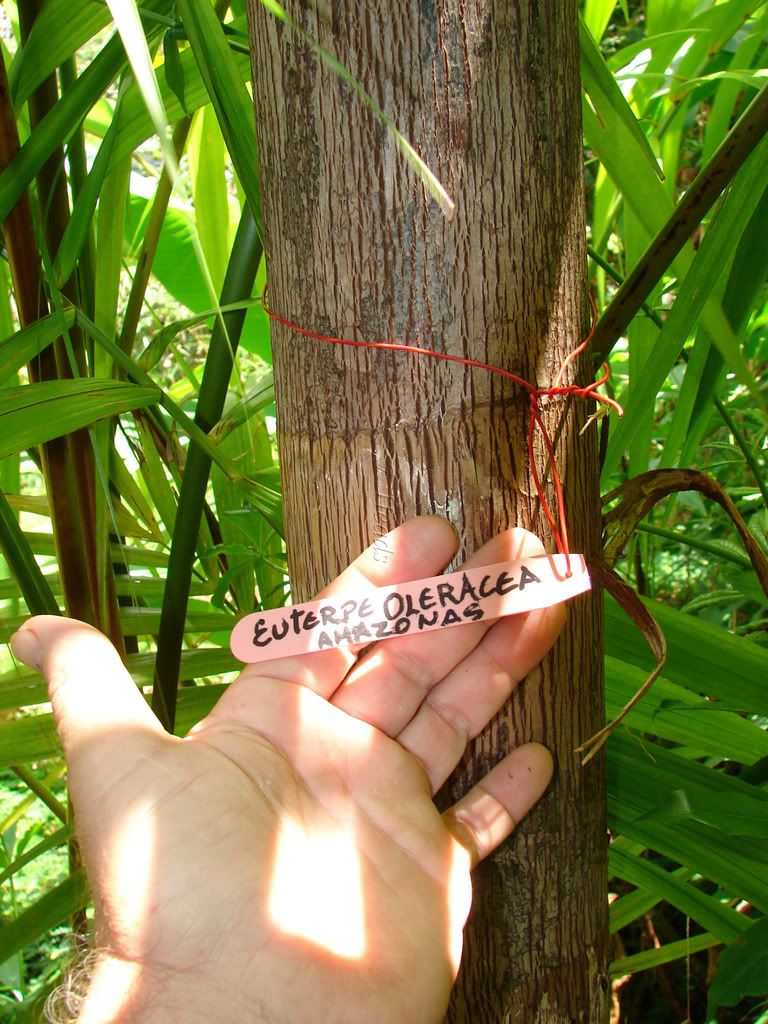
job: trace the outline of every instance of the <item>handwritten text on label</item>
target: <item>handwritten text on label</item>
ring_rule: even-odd
[[[523,612],[556,604],[586,591],[591,587],[583,556],[571,555],[571,577],[566,576],[565,556],[540,556],[461,571],[447,575],[375,588],[371,587],[302,604],[248,615],[235,625],[231,639],[231,650],[240,661],[253,662],[308,653],[330,648],[355,645]]]

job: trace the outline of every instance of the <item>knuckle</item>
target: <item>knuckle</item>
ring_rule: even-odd
[[[443,703],[438,699],[429,697],[426,702],[430,709],[435,713],[465,742],[472,738],[474,731],[467,717],[456,707],[448,703]]]
[[[429,692],[438,680],[434,667],[423,659],[402,648],[398,648],[391,652],[391,669],[406,682],[425,694]]]

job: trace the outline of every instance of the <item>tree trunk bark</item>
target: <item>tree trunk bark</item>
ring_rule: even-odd
[[[251,44],[271,306],[298,324],[326,334],[357,339],[395,339],[500,365],[541,386],[548,385],[584,330],[584,232],[576,2],[516,0],[392,0],[387,4],[286,5],[290,13],[311,36],[338,58],[390,116],[456,201],[456,216],[448,221],[361,98],[314,55],[298,33],[250,0]],[[528,397],[521,389],[479,370],[413,356],[321,344],[274,325],[273,346],[288,552],[295,599],[306,600],[378,536],[412,515],[442,513],[457,527],[465,556],[509,525],[522,525],[551,541],[536,499],[526,453]],[[605,1021],[608,1013],[605,789],[601,760],[582,770],[574,748],[602,725],[602,623],[599,599],[594,595],[572,606],[568,625],[554,651],[472,746],[442,795],[449,801],[463,793],[513,746],[533,739],[546,743],[557,758],[557,777],[547,796],[508,843],[477,870],[463,965],[447,1019],[454,1021],[563,1024]],[[598,471],[594,430],[578,435],[590,408],[577,401],[568,408],[558,442],[558,464],[565,483],[573,549],[591,555],[599,549]],[[544,411],[553,434],[566,406],[552,401]],[[582,383],[590,377],[588,356],[576,368]]]

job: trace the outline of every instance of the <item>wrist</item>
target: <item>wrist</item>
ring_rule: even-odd
[[[207,1024],[214,1020],[219,1024],[266,1024],[268,1019],[257,1006],[242,1007],[235,991],[222,992],[219,986],[203,974],[150,968],[140,963],[124,960],[106,952],[94,953],[86,992],[78,999],[75,1014],[69,1018],[75,1024]],[[81,974],[79,988],[83,987]]]
[[[145,1013],[147,995],[145,979],[140,964],[124,960],[103,952],[93,955],[87,989],[81,998],[76,1024],[127,1024]]]

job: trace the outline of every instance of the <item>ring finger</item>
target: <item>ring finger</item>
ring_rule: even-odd
[[[479,733],[506,702],[517,685],[538,663],[554,642],[565,621],[565,606],[555,606],[500,620],[489,631],[479,646],[455,669],[430,692],[412,719],[397,736],[398,742],[418,759],[427,773],[434,793],[438,790],[464,754],[467,743]]]

